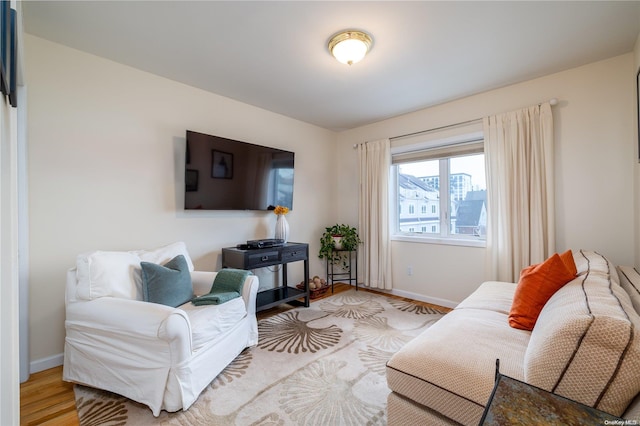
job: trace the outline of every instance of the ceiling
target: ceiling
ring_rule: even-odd
[[[24,1],[24,31],[37,36],[224,96],[332,130],[349,129],[441,103],[630,52],[640,31],[640,1],[469,2],[295,1]],[[332,34],[345,29],[359,29],[369,32],[374,41],[371,53],[360,62],[351,66],[343,65],[331,57],[326,46]]]

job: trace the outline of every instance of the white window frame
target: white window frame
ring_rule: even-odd
[[[390,200],[391,206],[390,213],[390,230],[391,240],[430,244],[451,245],[475,247],[486,247],[486,239],[470,238],[469,235],[451,234],[449,218],[451,204],[449,183],[449,158],[454,158],[461,155],[451,154],[440,158],[439,176],[440,186],[440,194],[447,194],[446,198],[441,195],[439,204],[440,212],[440,233],[436,235],[400,232],[398,228],[398,198],[397,165],[391,165]],[[432,140],[420,143],[406,144],[391,148],[392,155],[409,153],[428,149],[445,147],[483,140],[484,136],[481,130],[440,139]]]

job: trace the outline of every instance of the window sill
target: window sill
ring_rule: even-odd
[[[428,244],[445,245],[460,246],[473,247],[486,248],[486,240],[474,240],[459,238],[446,238],[430,237],[420,236],[398,235],[391,235],[391,241],[398,241],[415,243]]]

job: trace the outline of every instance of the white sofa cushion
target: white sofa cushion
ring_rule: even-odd
[[[138,256],[140,260],[161,265],[169,261],[179,255],[183,255],[186,261],[190,272],[194,272],[194,266],[186,248],[186,244],[183,242],[177,242],[152,250],[140,250],[132,252]]]
[[[197,306],[190,302],[183,304],[179,308],[185,312],[189,319],[191,325],[192,335],[192,351],[196,352],[203,347],[210,344],[215,344],[225,333],[238,324],[241,319],[247,315],[246,305],[243,298],[239,297],[219,305],[209,305]]]
[[[493,281],[489,281],[483,283],[480,287],[456,306],[456,309],[478,309],[489,310],[509,315],[515,292],[517,285],[513,283]]]
[[[140,289],[136,285],[137,279],[136,275],[140,275],[140,260],[137,255],[127,252],[96,251],[88,254],[78,255],[76,264],[78,284],[76,290],[77,299],[91,300],[101,297],[113,297],[142,300]]]
[[[556,292],[544,307],[532,332],[524,362],[525,381],[539,387],[615,415],[621,415],[640,389],[640,337],[635,329],[640,325],[640,318],[633,308],[627,294],[615,281],[618,277],[614,266],[603,257],[593,252],[581,252],[582,260],[579,270],[580,275]]]
[[[76,262],[77,276],[76,298],[83,300],[91,300],[101,297],[116,297],[143,301],[142,282],[142,273],[140,262],[144,261],[162,265],[179,255],[184,255],[190,273],[194,271],[194,266],[188,253],[184,242],[177,242],[153,250],[119,251],[96,251],[79,255]]]

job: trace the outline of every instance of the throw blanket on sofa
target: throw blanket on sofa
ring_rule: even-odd
[[[245,280],[251,273],[250,271],[227,268],[218,272],[214,280],[213,284],[209,293],[192,299],[191,302],[195,305],[200,305],[221,304],[238,297],[240,297]]]

